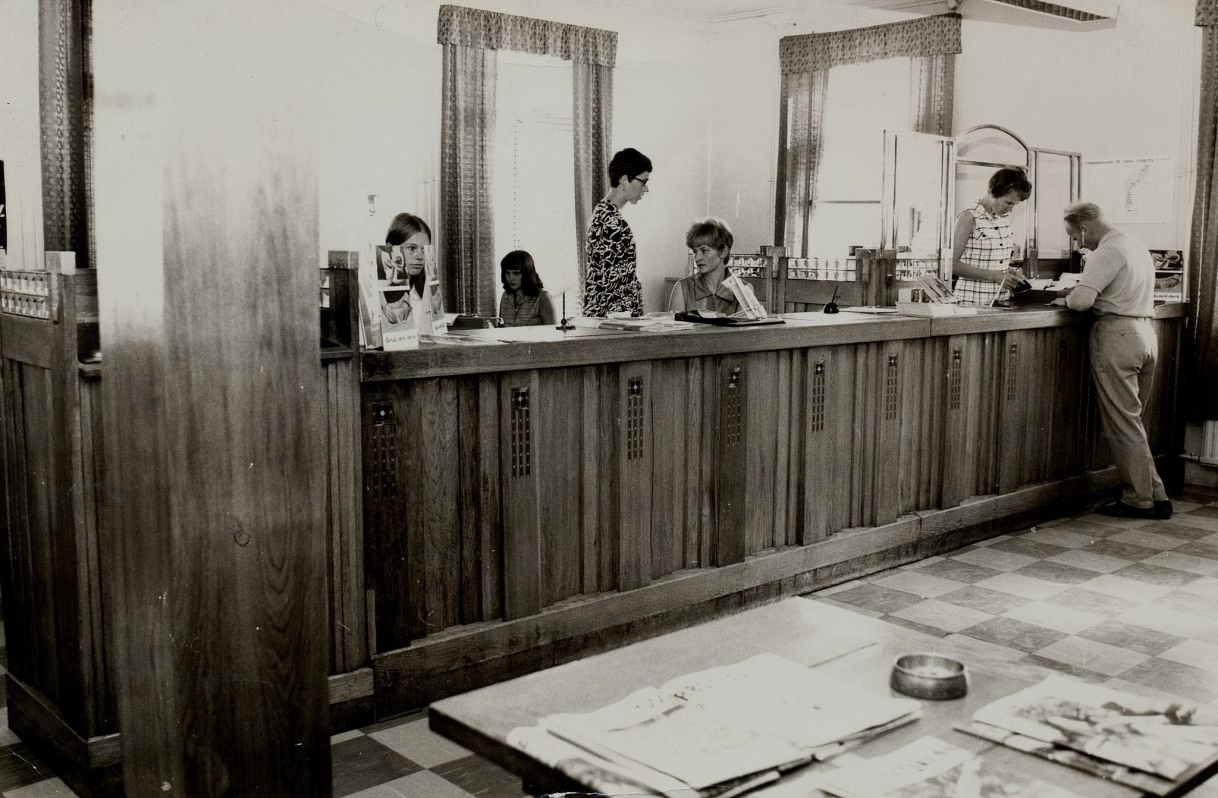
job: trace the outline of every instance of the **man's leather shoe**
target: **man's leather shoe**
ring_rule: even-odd
[[[1097,508],[1096,512],[1103,515],[1128,518],[1153,519],[1164,517],[1155,514],[1157,508],[1140,508],[1118,501]],[[1167,511],[1170,515],[1170,505]]]
[[[1173,507],[1170,500],[1154,501],[1153,514],[1154,519],[1170,519],[1173,512]]]

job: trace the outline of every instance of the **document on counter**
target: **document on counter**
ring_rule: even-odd
[[[991,762],[964,749],[930,736],[925,736],[889,754],[869,759],[856,757],[836,769],[810,775],[804,783],[841,798],[950,798],[1001,795],[1007,798],[1080,798],[1074,793]]]
[[[1218,709],[1146,697],[1062,676],[1050,676],[1038,684],[988,704],[973,715],[973,725],[960,728],[991,740],[993,731],[1003,732],[1015,739],[999,741],[1014,748],[1020,738],[1067,749],[1173,782],[1180,782],[1218,760]]]
[[[709,669],[674,679],[659,688],[643,688],[614,704],[590,713],[549,715],[541,720],[541,728],[608,761],[627,761],[681,782],[705,795],[719,785],[755,774],[780,772],[812,761],[827,746],[879,732],[920,717],[920,701],[877,695],[839,681],[774,654],[763,654],[733,665]],[[664,791],[660,784],[644,783],[653,789]]]

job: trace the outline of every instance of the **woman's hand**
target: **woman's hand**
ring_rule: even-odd
[[[1008,289],[1013,291],[1020,286],[1029,283],[1022,269],[1017,267],[1010,267],[1000,281],[1001,288]]]

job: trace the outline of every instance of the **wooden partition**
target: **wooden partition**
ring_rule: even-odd
[[[1073,505],[1116,484],[1097,444],[1096,409],[1086,357],[1087,318],[1063,311],[1029,311],[954,319],[894,319],[752,331],[590,339],[521,351],[508,348],[366,355],[362,396],[366,527],[376,640],[372,653],[378,712],[391,712],[748,603],[809,589],[962,545],[1036,513]],[[1172,401],[1180,318],[1160,318],[1161,370],[1146,417],[1157,454],[1174,455]],[[526,356],[549,367],[520,369],[516,363]]]
[[[78,362],[97,335],[96,275],[90,270],[76,271],[73,253],[48,253],[45,272],[1,272],[4,311],[0,311],[0,417],[2,421],[4,533],[0,538],[0,578],[6,607],[8,725],[27,743],[39,750],[73,789],[86,794],[112,794],[121,788],[113,674],[104,640],[98,542],[98,480],[102,463],[98,369]]]

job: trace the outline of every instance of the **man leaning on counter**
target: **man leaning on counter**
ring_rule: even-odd
[[[1158,474],[1140,414],[1152,388],[1158,340],[1151,321],[1154,315],[1154,267],[1151,255],[1143,243],[1104,222],[1102,210],[1096,204],[1083,202],[1069,205],[1063,213],[1066,230],[1081,246],[1092,250],[1086,258],[1081,278],[1074,288],[1061,291],[1058,300],[1074,311],[1091,311],[1095,316],[1089,342],[1091,369],[1100,406],[1102,422],[1124,489],[1121,499],[1096,510],[1101,514],[1123,517],[1162,519],[1170,518],[1173,508]]]

